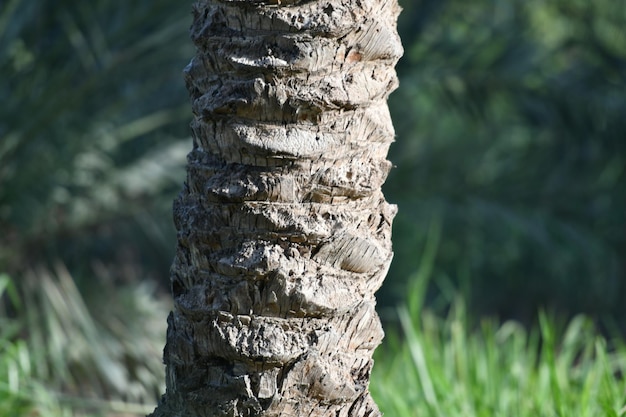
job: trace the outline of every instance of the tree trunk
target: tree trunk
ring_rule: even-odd
[[[167,391],[152,416],[380,416],[368,390],[372,352],[384,336],[375,308],[374,292],[380,287],[392,257],[390,231],[396,208],[385,201],[380,189],[391,166],[385,155],[395,135],[385,100],[398,83],[393,67],[403,51],[396,32],[397,0],[204,0],[195,5],[191,33],[198,52],[185,70],[194,116],[192,127],[194,146],[188,157],[188,179],[173,208],[179,243],[170,276],[176,309],[170,314],[165,356]]]

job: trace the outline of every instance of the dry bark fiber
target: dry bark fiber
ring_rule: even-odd
[[[152,417],[245,416],[380,416],[368,390],[373,351],[384,335],[375,308],[374,292],[380,287],[392,257],[390,234],[395,207],[386,202],[380,189],[391,166],[385,155],[395,135],[385,100],[398,83],[393,67],[403,51],[395,28],[399,8],[395,0],[265,0],[213,0],[196,3],[191,35],[198,52],[184,71],[194,114],[192,124],[193,148],[188,157],[188,179],[173,209],[179,242],[170,277],[176,307],[170,315],[165,355],[167,389]]]

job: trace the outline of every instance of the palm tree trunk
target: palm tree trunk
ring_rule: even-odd
[[[373,351],[384,335],[374,307],[374,292],[380,287],[392,257],[390,231],[396,208],[385,201],[380,189],[390,168],[386,155],[394,133],[385,99],[398,84],[393,67],[403,51],[396,32],[397,0],[206,0],[196,3],[191,33],[198,52],[185,71],[194,114],[192,125],[194,147],[188,157],[188,178],[174,208],[179,248],[170,273],[175,307],[168,320],[169,327],[164,356],[167,369],[167,390],[153,416],[379,416],[379,412],[368,391]]]

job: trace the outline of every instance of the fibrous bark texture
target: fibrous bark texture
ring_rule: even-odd
[[[392,257],[390,234],[395,207],[386,202],[380,190],[390,168],[386,155],[394,133],[385,99],[398,83],[393,67],[403,51],[396,31],[397,0],[204,0],[195,5],[191,33],[198,52],[185,70],[194,116],[192,124],[194,147],[188,157],[188,178],[174,208],[179,245],[170,276],[176,309],[170,314],[164,358],[167,369],[167,389],[153,417],[240,416],[376,416],[380,414],[368,391],[372,352],[384,336],[375,308],[374,292],[380,287]]]

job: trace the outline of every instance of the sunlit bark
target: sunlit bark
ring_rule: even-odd
[[[386,155],[394,133],[385,99],[398,83],[393,67],[403,51],[396,30],[397,0],[258,1],[250,0],[207,0],[195,4],[192,37],[198,52],[185,71],[194,117],[192,124],[194,147],[188,158],[188,178],[174,209],[179,244],[171,273],[175,309],[170,316],[164,359],[167,367],[167,390],[153,416],[376,416],[380,414],[368,391],[372,352],[384,336],[375,308],[374,292],[380,287],[392,258],[390,232],[395,207],[386,202],[380,190],[390,168]]]

